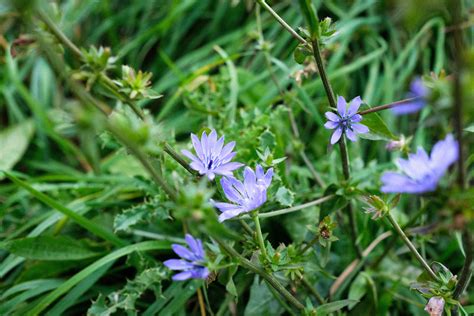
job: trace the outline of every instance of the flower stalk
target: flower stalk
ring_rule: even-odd
[[[329,79],[327,75],[319,46],[319,42],[316,37],[312,42],[313,51],[313,55],[316,61],[317,67],[326,92],[327,98],[331,107],[333,108],[337,108],[337,104]],[[352,240],[354,249],[358,257],[361,258],[362,256],[362,251],[360,247],[357,243],[357,228],[354,211],[350,202],[349,203],[346,208],[349,215],[350,232],[352,236]],[[339,145],[344,178],[346,181],[350,179],[349,158],[345,141],[345,136],[343,135],[339,141]]]
[[[261,252],[265,262],[268,262],[268,256],[264,242],[262,233],[259,219],[258,214],[258,210],[254,210],[256,211],[251,212],[251,216],[255,224],[255,232],[259,246]]]
[[[437,276],[425,260],[420,254],[401,228],[397,222],[390,213],[387,213],[386,217],[394,228],[398,234],[407,246],[418,261],[419,261],[422,266],[427,272],[434,280],[438,280]]]
[[[374,107],[371,108],[366,110],[360,111],[357,113],[360,115],[364,115],[392,108],[405,105],[408,103],[422,99],[419,97],[412,97],[414,98],[409,98],[390,103]]]

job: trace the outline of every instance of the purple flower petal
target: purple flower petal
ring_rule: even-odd
[[[192,278],[199,279],[205,279],[208,277],[209,273],[208,269],[206,267],[202,267],[202,268],[191,270],[192,274]]]
[[[241,208],[234,208],[236,209],[226,211],[221,213],[218,218],[218,222],[222,222],[228,219],[233,218],[245,212],[245,210]]]
[[[360,96],[355,97],[357,98],[352,99],[350,103],[349,108],[347,111],[347,116],[352,116],[355,114],[356,114],[360,107],[363,102],[360,97]]]
[[[220,182],[226,198],[235,203],[239,203],[243,198],[242,194],[236,190],[233,186],[231,181],[230,178],[222,178]]]
[[[346,135],[348,139],[354,142],[357,140],[356,134],[355,134],[350,128],[346,130]]]
[[[181,245],[175,244],[173,244],[172,247],[173,251],[179,256],[184,259],[192,261],[194,257],[193,253],[185,247]]]
[[[195,266],[191,263],[187,261],[179,259],[170,259],[163,262],[163,264],[168,268],[172,270],[181,270],[190,269],[194,267]]]
[[[333,145],[338,142],[341,137],[342,133],[342,128],[340,127],[336,129],[332,135],[331,140],[331,144]]]
[[[346,115],[346,111],[347,103],[343,96],[338,96],[337,103],[337,110],[339,114],[341,117],[345,117]]]
[[[369,128],[366,126],[362,124],[358,123],[353,123],[355,124],[351,124],[351,127],[355,132],[360,134],[369,132]]]
[[[192,154],[192,153],[187,150],[181,150],[181,153],[185,156],[192,160],[194,162],[199,163],[197,164],[202,164],[200,159]]]
[[[340,125],[339,122],[327,121],[324,125],[325,128],[328,129],[334,129],[338,127]]]
[[[256,189],[256,176],[254,172],[251,168],[247,167],[245,167],[244,172],[244,185],[247,192],[254,192]]]
[[[202,145],[198,138],[195,134],[191,134],[191,138],[193,146],[195,149],[197,155],[201,160],[204,159],[204,154],[202,150]]]
[[[232,162],[228,163],[221,165],[215,169],[214,170],[215,173],[224,176],[232,176],[233,174],[232,170],[233,171],[243,166],[244,166],[244,164],[237,162]]]
[[[458,143],[454,138],[452,134],[448,134],[445,139],[436,143],[433,148],[431,152],[431,156],[430,156],[432,168],[441,171],[444,173],[449,166],[458,160],[459,151],[459,147]]]
[[[199,255],[202,251],[202,246],[200,247],[198,240],[193,237],[192,235],[188,234],[186,234],[185,237],[186,242],[190,248],[190,250],[194,253],[198,253]]]
[[[226,145],[224,147],[221,152],[221,156],[224,157],[231,153],[236,144],[235,141],[231,141],[233,142],[230,142]]]
[[[193,271],[185,271],[180,273],[179,273],[172,276],[172,280],[177,281],[181,281],[186,280],[191,278],[193,273],[191,272]]]
[[[362,116],[358,114],[355,114],[351,117],[350,121],[351,119],[351,123],[356,123],[361,121],[362,120]]]
[[[336,114],[332,112],[326,112],[325,115],[328,120],[335,122],[339,122],[341,118]]]

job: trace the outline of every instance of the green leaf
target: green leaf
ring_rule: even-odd
[[[295,194],[293,192],[282,186],[277,191],[275,197],[276,199],[281,205],[286,206],[290,206],[293,204],[294,200],[294,196]]]
[[[84,246],[81,242],[67,237],[40,236],[36,237],[23,238],[7,241],[0,243],[0,248],[4,249],[18,256],[35,260],[48,260],[52,261],[71,260],[80,260],[93,257],[99,255],[99,253],[93,251]]]
[[[370,129],[369,133],[361,134],[357,134],[362,138],[372,140],[385,140],[387,141],[392,140],[396,140],[397,138],[389,129],[388,127],[382,119],[377,113],[369,113],[371,114],[364,115],[361,123],[365,125]]]
[[[0,171],[10,171],[19,160],[21,159],[25,152],[34,133],[34,126],[32,120],[27,120],[19,124],[11,126],[1,131],[0,132]],[[4,178],[4,174],[0,172],[0,180]]]
[[[349,290],[348,298],[351,300],[357,301],[349,304],[349,309],[352,309],[357,303],[360,299],[364,297],[367,291],[367,279],[361,274],[359,274],[355,280],[353,282]]]
[[[299,0],[300,6],[303,14],[309,27],[310,33],[311,38],[315,38],[320,35],[319,34],[319,23],[316,12],[311,0]]]
[[[474,133],[474,124],[471,124],[471,125],[465,128],[464,131],[471,132],[469,133]]]
[[[166,249],[170,249],[170,243],[163,241],[146,241],[121,248],[98,260],[85,268],[70,278],[42,299],[35,307],[28,311],[27,316],[39,315],[43,311],[60,296],[68,292],[77,284],[99,269],[111,262],[112,262],[119,258],[134,252],[139,251]]]
[[[358,302],[357,300],[345,299],[347,300],[342,300],[329,303],[321,305],[316,308],[316,313],[318,316],[322,316],[342,309],[350,304],[353,304]]]
[[[280,305],[275,299],[265,283],[266,282],[260,282],[258,276],[255,276],[254,281],[250,289],[250,297],[247,305],[244,312],[244,316],[280,315],[282,310]]]

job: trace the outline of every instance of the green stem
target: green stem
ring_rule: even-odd
[[[317,234],[316,234],[309,243],[307,243],[303,249],[301,251],[301,255],[304,255],[308,249],[310,249],[315,243],[319,241],[319,237],[321,237]]]
[[[304,305],[299,302],[293,295],[270,274],[267,273],[262,269],[256,266],[250,261],[241,255],[235,250],[224,242],[219,239],[215,239],[216,241],[224,250],[229,255],[239,261],[239,265],[259,275],[264,279],[280,294],[290,303],[299,310],[304,310]]]
[[[117,139],[127,147],[130,151],[141,163],[146,170],[150,175],[157,185],[163,189],[170,198],[174,201],[176,201],[178,197],[176,192],[170,187],[162,176],[157,172],[148,159],[148,157],[131,141],[117,129],[113,125],[108,124],[108,128]]]
[[[168,143],[164,143],[164,151],[169,155],[178,163],[184,168],[191,174],[195,176],[199,176],[199,173],[190,167],[188,163],[183,159],[181,155],[174,150]]]
[[[330,106],[337,109],[337,103],[327,74],[325,68],[321,53],[319,46],[319,42],[317,38],[312,40],[313,53],[321,79],[323,83]],[[356,253],[359,258],[363,257],[362,256],[362,251],[360,247],[357,243],[357,227],[355,219],[355,215],[354,211],[350,202],[349,203],[346,209],[349,217],[350,232],[351,234],[353,246]],[[350,179],[349,159],[344,134],[339,142],[340,151],[344,177],[346,181]]]
[[[321,204],[335,197],[335,195],[327,195],[329,196],[322,197],[310,202],[305,203],[300,205],[288,208],[272,211],[271,212],[259,213],[258,216],[260,218],[267,218],[277,216],[294,212],[317,205]],[[248,215],[244,215],[239,218],[242,219],[250,218]]]
[[[422,257],[401,228],[397,222],[389,212],[387,215],[388,220],[395,229],[398,234],[402,239],[413,254],[423,267],[434,280],[438,280],[438,278],[423,257]]]
[[[325,68],[324,63],[322,59],[322,55],[320,50],[319,43],[318,39],[314,38],[312,42],[313,54],[314,58],[315,58],[319,74],[323,83],[329,103],[332,108],[337,108],[337,103],[327,74]]]
[[[325,301],[323,297],[319,294],[309,282],[306,278],[303,277],[301,280],[303,284],[311,293],[321,305],[325,303]]]
[[[301,43],[303,44],[307,44],[307,41],[303,38],[290,26],[269,6],[265,1],[266,0],[256,0],[258,4],[259,4],[273,16],[290,34]]]
[[[59,28],[50,18],[46,13],[41,10],[38,10],[38,14],[41,21],[47,25],[47,26],[50,30],[57,38],[60,42],[61,42],[67,47],[82,61],[84,60],[84,57],[80,49],[71,41],[69,39]]]
[[[454,291],[453,298],[457,300],[460,297],[467,287],[469,283],[472,276],[471,264],[472,264],[474,257],[474,248],[473,239],[467,228],[463,232],[464,247],[466,255],[464,263],[461,271],[459,280]]]
[[[260,250],[261,250],[264,261],[269,262],[269,260],[268,256],[264,242],[260,224],[258,213],[258,211],[253,211],[251,214],[252,219],[254,220],[255,226],[255,231],[257,238]]]

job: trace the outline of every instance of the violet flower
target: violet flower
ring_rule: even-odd
[[[450,133],[445,139],[436,143],[431,152],[431,156],[428,155],[423,148],[419,147],[416,154],[410,154],[408,160],[404,159],[398,159],[397,163],[402,172],[386,172],[382,175],[381,180],[383,184],[381,191],[385,193],[408,193],[419,194],[435,190],[439,181],[451,164],[458,160],[458,143]]]
[[[244,181],[242,182],[232,177],[225,177],[221,179],[221,185],[226,197],[231,203],[221,202],[216,202],[212,201],[215,207],[216,207],[222,212],[219,217],[220,222],[254,210],[258,208],[266,202],[267,198],[267,189],[271,183],[273,174],[273,170],[271,167],[265,174],[263,168],[259,165],[257,165],[255,173],[251,168],[247,167],[244,170]]]
[[[190,234],[186,234],[185,239],[189,249],[188,248],[178,244],[173,244],[172,247],[173,251],[183,259],[174,259],[166,260],[163,264],[171,270],[176,270],[183,271],[173,276],[172,279],[176,281],[186,280],[191,278],[196,279],[206,279],[209,274],[208,268],[205,265],[205,254],[201,240],[193,238]]]
[[[217,140],[217,134],[214,128],[208,136],[205,131],[202,134],[200,141],[196,135],[191,134],[192,141],[197,157],[187,150],[181,150],[182,154],[192,160],[190,167],[198,172],[202,175],[206,175],[210,181],[214,179],[216,174],[224,176],[232,176],[234,170],[240,168],[244,164],[236,162],[231,162],[231,161],[237,153],[232,151],[235,146],[235,142],[233,141],[224,146],[224,135]]]
[[[352,141],[356,141],[356,134],[367,133],[370,129],[366,126],[359,123],[362,119],[362,116],[357,113],[362,101],[359,96],[351,100],[349,107],[347,109],[347,103],[343,96],[339,96],[337,102],[337,114],[332,112],[326,112],[325,115],[328,120],[324,126],[328,129],[335,129],[335,130],[331,138],[331,144],[338,143],[343,133]]]
[[[414,113],[419,111],[425,106],[427,102],[427,98],[429,94],[429,90],[423,83],[422,78],[418,77],[411,82],[410,86],[410,90],[407,94],[406,98],[417,98],[414,100],[409,102],[403,103],[403,105],[396,106],[391,109],[394,114],[399,115]]]

